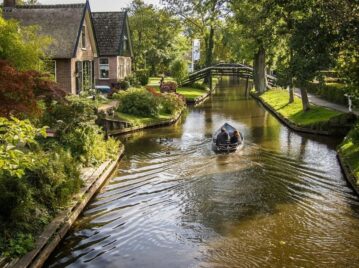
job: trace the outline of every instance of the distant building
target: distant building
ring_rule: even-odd
[[[50,5],[16,5],[14,0],[4,0],[3,11],[4,18],[9,19],[14,19],[20,21],[21,25],[27,26],[32,25],[38,25],[40,34],[46,35],[51,37],[53,41],[47,52],[48,55],[51,59],[52,69],[56,82],[70,93],[75,94],[87,89],[93,88],[95,80],[94,65],[94,60],[98,55],[98,51],[89,2],[82,4]]]
[[[92,14],[93,22],[99,50],[99,57],[95,59],[95,73],[96,85],[111,85],[132,74],[132,64],[133,52],[132,43],[128,19],[127,12],[93,12]]]

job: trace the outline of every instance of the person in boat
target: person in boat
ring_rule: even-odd
[[[217,146],[227,144],[229,140],[229,135],[227,131],[226,132],[225,128],[221,128],[221,132],[218,135],[216,140],[216,144]]]
[[[230,139],[230,143],[233,144],[238,144],[240,140],[240,135],[238,131],[236,130],[235,130],[232,137]]]

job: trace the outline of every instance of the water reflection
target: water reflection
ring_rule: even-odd
[[[359,201],[343,178],[336,158],[335,147],[339,141],[328,138],[296,134],[284,127],[255,101],[244,96],[244,87],[222,87],[210,102],[190,111],[182,121],[171,127],[141,132],[122,138],[126,145],[126,156],[120,164],[117,173],[92,201],[69,234],[46,265],[50,267],[271,267],[354,267],[359,258]],[[216,155],[211,150],[211,135],[224,121],[237,126],[244,134],[246,140],[244,150],[228,155]]]

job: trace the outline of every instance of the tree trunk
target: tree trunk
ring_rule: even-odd
[[[294,101],[294,89],[293,78],[290,79],[289,92],[289,103],[293,103]]]
[[[303,111],[308,111],[310,108],[309,101],[306,89],[303,89],[302,86],[300,90],[301,92],[301,96],[303,108]]]
[[[263,93],[266,91],[267,87],[266,65],[265,62],[265,50],[262,45],[258,50],[258,51],[254,56],[253,81],[254,79],[255,88],[258,93]]]
[[[210,28],[210,33],[209,33],[207,49],[206,54],[206,67],[210,67],[212,65],[213,61],[213,57],[214,41],[214,29],[212,25]]]
[[[290,62],[291,66],[289,76],[290,74],[289,81],[289,103],[293,103],[294,101],[294,90],[293,67],[293,50],[294,49],[290,48]]]

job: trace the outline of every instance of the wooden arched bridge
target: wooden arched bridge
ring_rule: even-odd
[[[208,67],[192,73],[182,82],[182,85],[189,85],[194,83],[202,79],[208,79],[209,83],[213,80],[209,78],[213,76],[227,76],[238,77],[243,78],[248,80],[253,78],[253,67],[248,66],[243,64],[229,63],[222,63],[212,66]],[[268,84],[272,86],[276,84],[276,77],[271,75],[267,75]],[[213,86],[210,84],[210,88]]]

